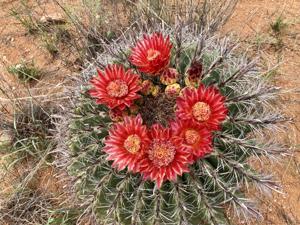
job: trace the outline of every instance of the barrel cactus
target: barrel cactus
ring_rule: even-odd
[[[220,38],[187,25],[174,28],[159,27],[152,29],[129,32],[111,44],[103,43],[105,50],[98,56],[96,61],[83,72],[76,90],[72,94],[71,110],[64,114],[68,125],[60,137],[65,137],[63,143],[68,145],[67,153],[67,162],[69,174],[75,177],[75,188],[82,214],[79,220],[88,217],[97,224],[228,224],[227,209],[232,209],[233,214],[245,218],[253,217],[258,218],[260,214],[255,205],[245,194],[248,187],[253,185],[259,192],[280,191],[280,186],[267,174],[263,174],[253,168],[249,162],[252,158],[276,160],[287,153],[287,148],[278,142],[272,132],[278,129],[287,119],[277,107],[279,89],[271,85],[255,60],[251,60],[239,48],[238,43],[227,37]]]

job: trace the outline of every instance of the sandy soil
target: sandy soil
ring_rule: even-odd
[[[300,66],[300,0],[240,0],[235,12],[223,29],[222,33],[233,32],[240,36],[243,41],[253,52],[253,54],[260,54],[262,62],[269,60],[275,65],[279,60],[282,64],[276,72],[275,79],[276,84],[288,88],[300,88],[300,80],[299,76]],[[65,82],[67,77],[72,75],[73,69],[69,67],[68,63],[60,58],[54,58],[43,48],[40,40],[36,35],[27,35],[24,27],[17,22],[12,16],[9,16],[9,10],[16,5],[20,1],[8,0],[0,0],[0,72],[1,76],[10,86],[10,88],[19,90],[20,95],[28,95],[28,86],[22,84],[16,80],[17,79],[7,72],[7,67],[18,63],[22,60],[34,60],[36,65],[43,70],[43,78],[30,89],[33,95],[53,94],[60,90]],[[295,94],[290,94],[285,98],[290,101],[285,110],[287,113],[295,118],[295,125],[288,131],[289,141],[293,144],[294,157],[286,158],[281,164],[263,165],[264,170],[271,172],[282,182],[284,195],[275,194],[270,198],[258,196],[259,202],[262,206],[261,210],[266,220],[252,224],[271,225],[295,225],[300,224],[300,156],[299,147],[300,103],[299,95]],[[272,30],[270,24],[274,23],[279,16],[282,16],[285,26],[280,35],[276,36]],[[50,1],[41,1],[43,7],[38,9],[39,13],[37,16],[41,16],[45,13],[44,10],[47,9],[47,13],[60,12]],[[49,173],[46,172],[50,177],[53,172],[50,168]],[[253,192],[248,195],[255,195]],[[6,100],[1,99],[2,103]]]
[[[239,35],[244,41],[245,45],[251,48],[254,54],[261,55],[261,62],[268,60],[274,64],[280,62],[281,65],[277,71],[274,78],[277,85],[287,89],[300,89],[300,83],[299,73],[300,67],[300,1],[292,0],[252,0],[254,1],[241,0],[237,6],[235,13],[225,26],[223,32],[231,31]],[[265,171],[271,172],[282,183],[284,194],[275,194],[270,198],[257,196],[262,206],[262,210],[265,220],[258,223],[264,225],[280,225],[291,224],[293,225],[300,224],[300,159],[299,144],[300,136],[299,134],[300,116],[299,94],[290,94],[285,98],[286,113],[294,118],[295,123],[289,131],[288,136],[290,142],[293,146],[294,157],[286,158],[279,164],[258,165]],[[281,16],[285,25],[277,38],[270,26]],[[257,221],[252,224],[258,224]]]
[[[74,68],[70,66],[70,62],[66,60],[69,55],[62,56],[68,52],[62,52],[60,57],[53,57],[45,47],[45,42],[43,42],[40,35],[34,35],[28,34],[27,30],[11,14],[11,10],[16,9],[21,9],[20,5],[21,1],[15,0],[2,0],[0,3],[0,56],[0,64],[1,84],[10,90],[12,90],[20,96],[29,96],[27,95],[38,96],[49,95],[54,97],[55,93],[59,92],[66,83],[68,79],[67,78],[72,75]],[[33,62],[35,67],[40,71],[41,79],[38,81],[28,85],[22,83],[13,75],[8,73],[7,69],[11,66],[24,62]],[[29,1],[30,11],[33,17],[39,20],[44,16],[51,15],[62,15],[62,13],[52,1],[46,0],[42,0],[39,5],[34,1]],[[1,103],[5,102],[3,98]],[[25,15],[27,13],[22,10]]]

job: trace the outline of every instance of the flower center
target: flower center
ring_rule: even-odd
[[[135,154],[140,150],[141,146],[141,140],[139,136],[135,134],[128,136],[124,143],[124,148],[129,152],[133,154]]]
[[[187,144],[192,145],[196,144],[199,141],[200,137],[199,133],[196,130],[192,129],[188,129],[185,133],[185,140]]]
[[[193,106],[192,111],[192,113],[195,119],[201,122],[208,120],[211,114],[211,110],[209,105],[206,103],[202,102],[198,102]]]
[[[147,60],[152,61],[156,59],[161,53],[157,50],[153,49],[149,49],[147,52]]]
[[[176,152],[175,148],[172,144],[172,143],[168,141],[154,140],[151,145],[148,151],[149,157],[149,158],[153,163],[156,167],[160,167],[169,165],[173,160]]]
[[[125,81],[119,79],[117,80],[111,81],[108,85],[106,89],[108,93],[111,97],[123,97],[128,94],[128,86]]]

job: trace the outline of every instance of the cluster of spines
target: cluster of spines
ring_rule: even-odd
[[[161,190],[154,189],[154,185],[150,182],[143,181],[138,175],[134,175],[124,172],[118,172],[111,168],[101,151],[103,145],[102,141],[109,125],[109,117],[99,117],[99,108],[86,96],[80,99],[79,102],[86,104],[74,118],[73,123],[72,142],[76,141],[83,145],[77,146],[80,155],[75,156],[73,166],[77,167],[79,160],[82,166],[72,174],[79,176],[81,195],[89,198],[85,201],[91,208],[91,212],[98,214],[97,218],[105,224],[125,221],[129,224],[145,224],[145,220],[150,224],[192,224],[201,222],[209,224],[226,224],[226,216],[224,212],[224,204],[229,204],[238,213],[246,218],[250,215],[255,217],[260,216],[258,211],[254,208],[252,202],[246,199],[240,189],[242,185],[248,186],[248,183],[254,183],[258,190],[262,191],[279,189],[278,185],[273,181],[271,176],[260,174],[251,168],[246,160],[251,156],[262,157],[277,159],[286,153],[286,148],[272,140],[266,142],[254,135],[264,134],[265,127],[274,130],[278,129],[277,123],[285,122],[287,119],[269,105],[277,95],[278,89],[270,86],[261,78],[255,63],[244,58],[239,60],[232,52],[237,47],[226,39],[217,45],[212,45],[216,40],[212,41],[208,47],[200,53],[204,66],[203,83],[220,87],[221,92],[227,97],[227,105],[229,109],[229,115],[223,126],[223,130],[215,133],[213,154],[192,166],[190,174],[185,175],[174,183],[167,182],[163,185]],[[197,45],[190,44],[186,52],[183,44],[182,57],[186,57],[186,63],[190,64],[193,58],[193,52],[190,48]],[[84,129],[85,125],[94,132],[99,132],[99,126],[102,135],[91,135]],[[166,201],[170,205],[169,209],[165,209]],[[185,70],[186,66],[181,64],[181,70]],[[85,154],[90,156],[85,158]]]

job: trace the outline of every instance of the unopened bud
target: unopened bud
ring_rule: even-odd
[[[158,96],[160,91],[160,87],[157,85],[155,85],[152,89],[151,94],[155,97],[157,97]]]
[[[176,69],[172,68],[169,68],[167,69],[161,74],[160,79],[161,83],[165,85],[170,85],[176,83],[178,79],[179,75]]]
[[[165,93],[167,97],[172,98],[174,98],[178,96],[180,92],[181,87],[179,87],[181,86],[177,83],[169,85],[165,88]]]
[[[119,109],[115,108],[116,109],[112,109],[109,111],[109,115],[112,121],[117,122],[123,121],[123,117],[128,115],[128,112],[127,111],[123,111]]]
[[[135,105],[131,105],[133,106],[130,106],[129,110],[131,114],[137,114],[139,111],[139,106]]]
[[[152,93],[151,92],[153,88],[154,85],[153,84],[151,80],[144,80],[141,85],[142,87],[143,88],[139,91],[144,95],[148,95]]]
[[[188,86],[198,86],[201,80],[202,72],[202,67],[203,67],[201,63],[197,61],[193,61],[189,69],[187,71],[185,80],[185,84]]]

